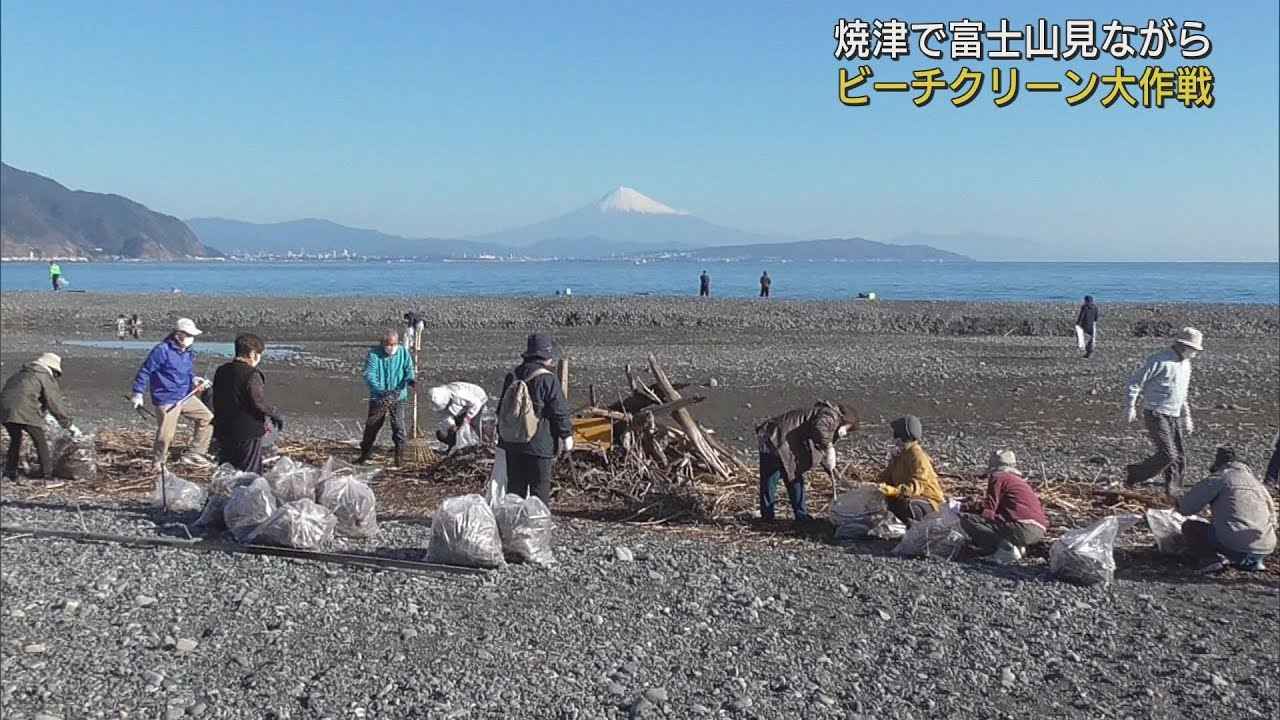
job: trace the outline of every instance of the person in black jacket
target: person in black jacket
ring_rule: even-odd
[[[573,447],[572,427],[568,403],[557,375],[550,371],[554,363],[554,357],[551,339],[545,335],[533,334],[528,337],[522,363],[506,376],[500,397],[505,398],[509,387],[518,379],[526,382],[535,413],[539,420],[537,431],[528,443],[508,442],[500,438],[499,445],[506,454],[507,492],[521,496],[534,495],[550,508],[550,502],[553,458],[559,453],[569,453]]]
[[[1086,295],[1077,317],[1075,324],[1081,328],[1086,337],[1085,358],[1089,358],[1093,353],[1096,324],[1101,315],[1098,308],[1094,303],[1092,296]]]
[[[262,473],[262,448],[269,420],[279,432],[283,427],[283,418],[275,407],[267,404],[265,397],[265,376],[257,369],[265,349],[264,341],[256,335],[242,334],[235,338],[235,359],[219,367],[214,375],[212,397],[214,435],[219,445],[218,463],[229,463],[243,472]]]
[[[699,297],[709,297],[711,293],[711,278],[707,271],[703,270],[700,276],[700,282]]]

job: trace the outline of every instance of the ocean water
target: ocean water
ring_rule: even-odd
[[[780,299],[836,299],[852,297],[861,292],[875,292],[883,299],[998,301],[1075,301],[1090,293],[1100,302],[1183,302],[1280,304],[1280,263],[827,263],[821,262],[696,264],[684,261],[662,261],[639,264],[615,261],[477,262],[324,263],[61,263],[69,290],[112,293],[167,293],[175,289],[192,294],[276,296],[426,295],[445,296],[549,296],[569,288],[575,296],[697,295],[699,272],[705,268],[711,274],[713,297],[755,297],[761,271],[767,269],[773,278],[773,297]],[[0,263],[0,290],[50,290],[46,265],[39,263]]]

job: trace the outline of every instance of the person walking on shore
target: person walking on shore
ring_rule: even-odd
[[[416,352],[421,351],[423,336],[425,332],[425,321],[418,313],[410,311],[405,313],[403,317],[405,323],[404,342],[405,346]]]
[[[143,328],[143,324],[139,315],[137,313],[133,314],[129,323],[129,329],[133,339],[141,339]]]
[[[368,462],[378,436],[386,420],[390,417],[395,466],[399,467],[403,460],[403,447],[406,441],[403,403],[408,399],[409,389],[416,384],[416,370],[412,356],[407,348],[401,345],[397,330],[388,329],[383,334],[380,344],[369,349],[366,358],[364,377],[369,393],[367,420],[356,464]]]
[[[235,358],[219,367],[214,375],[211,404],[214,412],[214,436],[218,441],[218,463],[230,463],[240,471],[261,474],[263,441],[269,421],[277,432],[283,429],[284,420],[276,407],[268,405],[265,398],[265,376],[258,368],[265,350],[265,345],[261,338],[252,334],[243,334],[236,337],[234,344]]]
[[[8,434],[9,440],[3,475],[7,479],[16,481],[23,434],[28,435],[34,443],[40,465],[40,472],[31,476],[36,479],[52,479],[54,467],[45,431],[45,412],[54,417],[57,422],[77,437],[80,433],[66,409],[59,382],[62,372],[60,355],[44,353],[24,366],[7,380],[0,392],[0,421]]]
[[[1076,322],[1077,332],[1081,333],[1084,343],[1085,358],[1090,358],[1094,351],[1097,321],[1100,317],[1100,313],[1091,295],[1085,295],[1083,303],[1078,312]]]
[[[1263,558],[1275,551],[1277,543],[1276,507],[1270,493],[1257,479],[1247,465],[1237,460],[1234,449],[1219,446],[1208,477],[1188,490],[1178,503],[1178,512],[1184,515],[1195,515],[1207,505],[1211,508],[1211,522],[1194,519],[1184,521],[1181,530],[1194,554],[1215,559],[1203,572],[1217,572],[1229,566],[1248,571],[1261,571],[1265,569]]]
[[[900,520],[908,526],[937,510],[945,499],[938,477],[931,460],[921,445],[922,425],[918,417],[910,415],[893,420],[890,424],[895,446],[892,458],[879,477],[880,489],[885,498],[888,509]]]
[[[767,271],[764,271],[760,279],[760,293],[759,297],[764,298],[770,297],[771,287],[771,283],[772,281]]]
[[[123,340],[127,337],[129,323],[128,320],[124,314],[119,314],[115,322],[117,337],[118,340]]]
[[[707,271],[703,270],[700,276],[700,282],[699,297],[709,297],[711,292],[711,278]]]
[[[983,555],[991,556],[992,560],[1002,564],[1023,559],[1027,548],[1042,541],[1050,524],[1039,498],[1017,468],[1015,454],[1007,449],[991,452],[987,467],[988,484],[984,497],[961,515],[961,527],[970,539],[970,543]]]
[[[804,474],[815,465],[814,452],[819,454],[818,463],[836,483],[836,442],[858,428],[858,416],[851,406],[819,400],[813,407],[796,409],[765,421],[756,428],[759,460],[759,507],[762,520],[773,522],[776,518],[776,486],[779,481],[785,483],[795,522],[804,522],[810,519],[805,506]]]
[[[1137,402],[1140,395],[1143,399],[1143,418],[1150,438],[1155,447],[1155,453],[1143,461],[1126,466],[1126,485],[1134,485],[1144,482],[1158,475],[1163,475],[1166,492],[1172,496],[1181,496],[1185,463],[1184,435],[1195,431],[1188,400],[1192,367],[1191,362],[1203,349],[1203,337],[1201,331],[1186,326],[1179,332],[1170,348],[1151,355],[1130,379],[1127,389],[1125,420],[1130,423],[1137,419]]]
[[[564,389],[555,373],[551,369],[554,364],[553,344],[550,337],[539,333],[528,336],[521,364],[506,375],[498,407],[499,448],[504,452],[507,481],[506,492],[524,497],[530,495],[536,496],[550,509],[553,460],[557,454],[568,455],[574,446],[571,417]]]
[[[157,410],[157,430],[153,445],[154,462],[157,469],[165,464],[181,418],[188,418],[193,424],[193,439],[189,449],[180,460],[185,464],[204,468],[212,464],[207,456],[213,435],[213,414],[198,396],[212,385],[209,381],[195,374],[195,353],[192,349],[196,337],[203,333],[189,318],[180,318],[171,333],[151,350],[135,377],[132,389],[132,404],[139,409],[144,405],[143,393],[149,389],[152,404]]]
[[[62,273],[59,264],[55,261],[49,261],[49,272],[51,284],[54,291],[60,290]]]

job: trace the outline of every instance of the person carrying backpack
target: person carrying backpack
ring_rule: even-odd
[[[506,376],[497,413],[498,419],[499,448],[504,452],[506,460],[507,492],[521,496],[534,495],[550,508],[552,464],[557,453],[567,453],[573,450],[572,427],[567,399],[557,376],[551,369],[554,359],[551,339],[541,333],[528,336],[522,363]]]

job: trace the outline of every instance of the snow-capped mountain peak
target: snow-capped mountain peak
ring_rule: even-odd
[[[631,188],[621,186],[605,196],[597,203],[597,207],[601,212],[610,213],[634,213],[656,215],[684,215],[688,213],[678,211]]]

